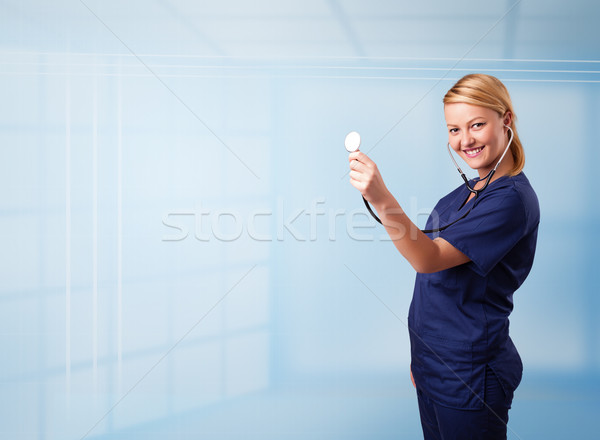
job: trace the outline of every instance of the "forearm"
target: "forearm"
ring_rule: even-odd
[[[417,272],[426,273],[435,272],[452,266],[449,261],[445,261],[439,243],[431,239],[416,226],[404,212],[395,198],[390,193],[380,202],[373,205],[377,212],[387,232],[395,246],[398,250]]]
[[[431,239],[421,231],[405,214],[399,204],[386,187],[375,163],[359,150],[349,154],[351,184],[360,191],[365,200],[369,201],[378,213],[381,220],[398,251],[404,256],[417,272],[429,273],[439,271],[463,264],[469,261],[468,257],[442,238]]]

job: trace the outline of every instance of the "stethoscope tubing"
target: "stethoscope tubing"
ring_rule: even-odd
[[[476,180],[478,181],[485,180],[483,187],[479,189],[475,189],[471,187],[467,178],[462,170],[452,155],[449,143],[447,145],[448,151],[453,163],[460,174],[469,192],[473,193],[476,199],[488,186],[499,165],[509,149],[514,137],[514,133],[511,127],[504,125],[510,132],[510,137],[507,145],[503,153],[493,169],[484,178]],[[429,230],[425,229],[421,231],[425,233],[434,233],[443,231],[466,217],[471,211],[475,203],[473,203],[469,209],[464,215],[452,222],[442,227]],[[375,214],[367,200],[362,196],[364,203],[372,217],[379,223],[382,224],[380,218]]]

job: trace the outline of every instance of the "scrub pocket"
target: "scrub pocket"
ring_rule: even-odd
[[[411,339],[412,369],[417,386],[433,400],[445,406],[464,409],[479,409],[483,407],[484,392],[485,362],[481,363],[477,361],[478,356],[471,343],[446,339],[427,334],[417,335],[411,332]]]

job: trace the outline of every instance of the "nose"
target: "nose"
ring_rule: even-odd
[[[467,148],[474,144],[474,139],[470,133],[469,131],[463,131],[463,132],[460,139],[460,144],[461,148]]]

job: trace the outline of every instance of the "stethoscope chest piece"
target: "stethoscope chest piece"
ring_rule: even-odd
[[[344,143],[345,147],[348,152],[354,152],[358,150],[360,146],[360,141],[361,141],[359,132],[353,131],[349,133],[348,133],[345,139]]]

